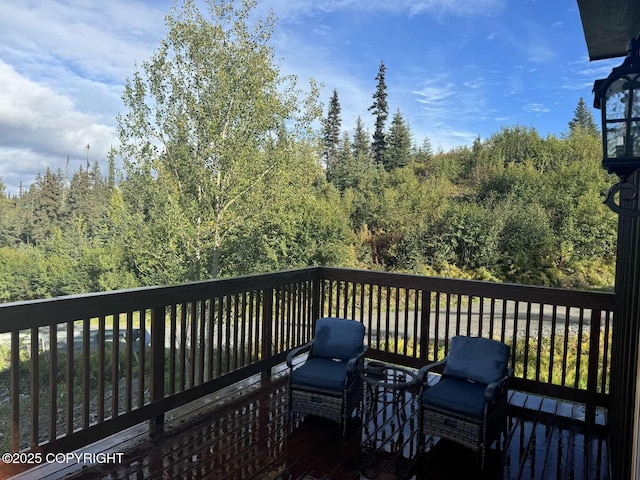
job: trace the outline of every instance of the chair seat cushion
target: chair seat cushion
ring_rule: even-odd
[[[479,383],[473,383],[466,380],[448,377],[444,377],[435,385],[429,388],[424,391],[421,399],[423,406],[430,407],[466,417],[471,417],[478,420],[482,419],[484,412],[486,385]]]
[[[296,385],[339,392],[343,392],[347,373],[347,362],[323,358],[310,358],[300,367],[294,370],[291,374],[291,381],[292,387]]]

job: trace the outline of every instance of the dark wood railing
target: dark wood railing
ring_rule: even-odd
[[[72,450],[146,420],[161,424],[165,412],[255,374],[265,372],[283,361],[288,350],[312,338],[312,318],[317,318],[318,268],[294,271],[200,282],[168,287],[156,287],[0,305],[0,336],[9,337],[9,369],[1,372],[0,385],[8,385],[9,399],[0,415],[0,425],[4,424],[1,438],[10,439],[3,451],[30,449],[46,452]]]
[[[417,367],[446,355],[450,337],[456,334],[477,335],[498,339],[512,345],[512,362],[516,371],[516,388],[606,407],[613,303],[613,294],[585,292],[332,268],[310,268],[300,270],[192,283],[178,286],[156,287],[0,305],[0,354],[7,353],[10,366],[0,372],[0,385],[8,385],[8,401],[0,402],[0,439],[10,439],[2,450],[69,451],[149,419],[154,429],[161,425],[164,413],[252,375],[266,372],[283,361],[288,350],[313,338],[313,322],[321,316],[338,316],[355,319],[366,324],[371,357]]]

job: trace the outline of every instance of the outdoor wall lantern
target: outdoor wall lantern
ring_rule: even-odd
[[[594,107],[601,110],[602,116],[603,156],[602,166],[610,173],[615,173],[620,177],[620,181],[610,189],[605,203],[615,212],[626,215],[640,216],[640,209],[627,209],[620,206],[615,200],[617,194],[624,190],[628,191],[631,199],[637,198],[639,194],[637,186],[626,180],[640,165],[640,34],[638,37],[630,40],[627,49],[627,57],[621,65],[613,69],[609,76],[605,79],[596,80],[594,86]]]

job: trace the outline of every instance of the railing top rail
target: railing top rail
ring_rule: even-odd
[[[13,330],[52,325],[62,322],[138,310],[155,308],[182,302],[278,287],[292,283],[318,279],[319,268],[315,267],[270,273],[250,275],[194,282],[170,286],[156,286],[116,291],[64,296],[55,298],[0,304],[0,333],[9,332]]]
[[[320,279],[372,284],[383,286],[405,288],[436,292],[528,302],[562,306],[572,306],[589,309],[610,311],[614,309],[615,294],[610,292],[602,292],[544,287],[447,278],[441,277],[430,277],[418,275],[325,267],[321,267]]]
[[[157,286],[115,291],[66,296],[47,299],[0,304],[0,334],[11,330],[51,325],[66,321],[152,308],[200,299],[277,287],[296,282],[319,279],[375,284],[381,286],[417,289],[427,291],[565,306],[573,306],[588,309],[613,310],[615,297],[614,293],[563,289],[426,276],[328,267],[312,267],[272,273],[251,275],[195,282],[171,286]]]

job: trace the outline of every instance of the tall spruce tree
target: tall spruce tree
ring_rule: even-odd
[[[368,110],[372,112],[375,118],[375,130],[373,136],[372,146],[375,164],[379,166],[383,164],[385,152],[387,148],[387,144],[385,132],[385,125],[388,115],[388,110],[387,95],[385,79],[386,67],[383,60],[381,61],[376,79],[378,81],[376,91],[373,95],[373,103]]]
[[[409,163],[411,152],[412,138],[410,128],[404,119],[399,108],[394,115],[391,124],[388,137],[387,151],[384,157],[384,168],[388,171],[403,167]]]
[[[323,121],[322,135],[324,146],[323,155],[327,171],[327,177],[330,182],[335,172],[336,162],[338,159],[338,151],[340,140],[341,121],[340,110],[341,110],[337,90],[334,88],[328,109],[327,116]]]
[[[573,119],[568,123],[570,134],[574,133],[579,130],[585,133],[598,137],[600,134],[599,130],[595,122],[591,112],[587,106],[583,98],[581,97],[575,110]]]

